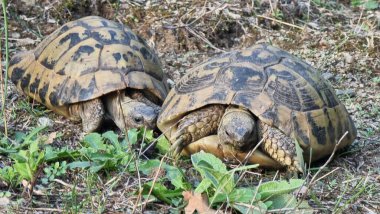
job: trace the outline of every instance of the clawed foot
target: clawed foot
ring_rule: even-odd
[[[202,138],[210,135],[216,133],[220,121],[224,113],[225,107],[221,105],[211,105],[190,113],[182,118],[179,122],[175,134],[171,136],[170,142],[174,142],[170,149],[170,155],[178,159],[182,151],[186,146],[195,141]]]
[[[179,159],[181,153],[184,148],[188,145],[191,138],[191,135],[180,130],[175,133],[170,140],[172,142],[174,142],[171,146],[169,150],[169,155],[175,159],[175,160]]]

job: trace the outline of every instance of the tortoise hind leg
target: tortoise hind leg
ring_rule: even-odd
[[[179,155],[184,147],[193,142],[199,139],[217,132],[218,126],[223,115],[225,110],[225,106],[221,105],[211,105],[202,108],[198,110],[192,112],[182,118],[179,122],[176,131],[169,141],[174,142],[170,149],[174,156]]]
[[[70,111],[71,115],[81,118],[82,122],[83,132],[88,133],[95,131],[100,127],[104,117],[105,112],[103,104],[101,100],[99,99],[94,99],[92,100],[91,100],[75,104],[74,104],[70,107]]]
[[[295,144],[291,138],[287,136],[279,130],[260,121],[258,126],[260,139],[264,139],[263,140],[261,147],[266,153],[280,164],[287,167],[291,171],[296,171],[303,172],[302,168],[301,163],[298,162],[296,153],[296,149]]]

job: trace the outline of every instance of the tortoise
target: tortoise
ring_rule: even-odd
[[[142,38],[134,33],[128,28],[118,23],[96,16],[88,16],[65,24],[48,36],[33,50],[17,54],[11,59],[8,74],[12,82],[16,85],[18,89],[55,112],[73,120],[82,120],[83,132],[91,132],[97,130],[102,124],[105,118],[112,119],[121,130],[140,127],[155,128],[160,107],[168,92],[167,78],[163,71],[156,53],[146,43]]]
[[[345,107],[338,99],[329,83],[323,79],[320,73],[307,63],[285,51],[267,44],[259,44],[243,50],[229,52],[210,59],[191,69],[181,78],[170,92],[165,100],[156,125],[172,142],[171,150],[175,156],[182,151],[186,154],[190,154],[202,149],[230,159],[234,156],[242,159],[252,147],[259,146],[250,161],[266,167],[277,168],[287,167],[291,171],[302,171],[303,167],[296,155],[296,140],[302,148],[304,159],[314,161],[331,154],[338,141],[344,136],[338,146],[339,149],[351,144],[356,136],[356,128]]]

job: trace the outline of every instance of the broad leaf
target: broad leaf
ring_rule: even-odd
[[[261,195],[263,199],[264,200],[276,195],[290,193],[299,188],[303,185],[305,181],[301,179],[290,179],[289,182],[285,181],[268,181],[270,182],[263,183],[259,186],[258,191]]]
[[[103,132],[102,137],[110,141],[113,146],[114,146],[117,151],[122,150],[121,146],[119,142],[118,135],[112,131],[108,131],[104,133]]]
[[[240,203],[233,204],[232,207],[240,212],[240,213],[245,214],[262,214],[267,213],[267,209],[268,209],[266,204],[261,201],[258,201],[258,202],[250,204]]]

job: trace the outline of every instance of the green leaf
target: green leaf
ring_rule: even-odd
[[[378,8],[379,6],[379,2],[378,2],[374,0],[369,0],[364,3],[364,8],[366,8],[368,10],[374,10]]]
[[[170,148],[170,144],[166,137],[163,135],[161,135],[157,140],[156,148],[158,149],[160,154],[164,154],[168,153]]]
[[[183,190],[179,189],[172,190],[168,189],[163,185],[159,183],[155,183],[151,194],[160,200],[168,204],[172,204],[171,198],[181,197],[182,195]],[[152,186],[152,182],[149,182],[143,185],[143,194],[146,195],[148,194]]]
[[[24,144],[30,144],[33,140],[31,139],[34,139],[37,134],[41,131],[47,127],[45,126],[40,126],[42,127],[37,127],[32,130],[24,139]]]
[[[272,203],[268,208],[270,209],[269,212],[272,210],[286,209],[287,208],[294,209],[294,213],[295,212],[300,209],[302,209],[302,213],[313,213],[313,209],[308,205],[307,201],[304,201],[300,203],[299,204],[295,196],[291,194],[283,194],[281,195],[277,195],[270,198],[270,200]]]
[[[249,188],[236,188],[229,194],[229,198],[231,202],[238,203],[236,202],[243,203],[250,203],[253,201],[261,200],[260,199],[260,194],[256,192],[256,190]]]
[[[296,149],[296,159],[298,160],[298,164],[299,162],[301,169],[302,167],[303,172],[306,172],[304,159],[303,156],[303,150],[300,146],[298,141],[295,139],[294,141]]]
[[[89,161],[74,161],[76,162],[72,162],[68,164],[68,166],[70,169],[79,168],[87,168],[91,166],[91,162]]]
[[[164,167],[164,168],[166,171],[166,177],[170,180],[171,184],[175,186],[176,188],[184,190],[188,190],[191,189],[191,185],[188,183],[184,181],[184,173],[179,168],[165,164]]]
[[[218,191],[220,191],[228,193],[232,191],[235,186],[234,177],[233,178],[233,173],[225,172],[227,173],[222,173],[219,171],[213,169],[204,161],[200,161],[198,167],[198,171],[202,171],[204,172],[200,174],[202,175],[203,173],[203,177],[209,179],[214,186],[217,190]]]
[[[291,208],[295,208],[295,207],[297,204],[297,199],[291,194],[282,194],[280,195],[276,195],[270,198],[270,201],[272,201],[272,205],[267,208],[271,209],[276,209]]]
[[[256,190],[248,188],[236,188],[229,194],[219,194],[217,195],[211,200],[210,201],[212,204],[226,202],[227,200],[229,204],[240,203],[245,203],[250,204],[254,202],[256,202],[260,200],[260,194],[256,192]]]
[[[27,162],[28,158],[26,154],[26,151],[20,151],[19,153],[15,153],[10,155],[11,159],[15,160],[14,161],[22,163]]]
[[[16,171],[21,175],[21,179],[25,179],[29,181],[31,181],[33,177],[33,175],[29,166],[27,163],[15,163],[13,166]]]
[[[250,165],[246,165],[235,168],[229,171],[230,173],[234,173],[238,171],[242,171],[250,169],[257,168],[259,167],[259,164],[254,164]]]
[[[202,151],[191,155],[191,160],[194,167],[196,167],[201,163],[199,162],[203,161],[203,163],[207,163],[211,168],[221,173],[226,173],[228,172],[226,166],[221,160],[210,153],[206,153]]]
[[[114,155],[113,155],[109,153],[89,153],[88,155],[91,160],[95,162],[102,162],[112,159],[114,159]]]
[[[147,130],[146,129],[145,134],[144,136],[141,136],[142,139],[143,137],[145,142],[150,142],[154,140],[153,131],[154,130]],[[142,133],[144,133],[144,129],[143,127],[140,131],[140,133],[144,134]]]
[[[264,200],[276,195],[284,194],[292,192],[297,189],[301,187],[304,183],[305,181],[301,179],[291,179],[290,178],[289,183],[286,181],[268,181],[270,182],[263,183],[259,186],[258,191]]]
[[[80,152],[77,150],[72,150],[66,147],[62,148],[58,150],[57,149],[50,146],[49,146],[45,148],[45,161],[48,162],[52,162],[64,159],[66,160],[69,159],[74,159],[80,156]]]
[[[5,167],[0,169],[0,180],[4,181],[8,184],[13,187],[14,186],[18,184],[22,178],[20,176],[14,167],[6,166]]]
[[[122,149],[122,148],[119,142],[118,135],[112,131],[108,131],[102,134],[103,139],[104,138],[108,140],[109,140],[116,150],[121,151]]]
[[[91,173],[96,173],[100,171],[101,169],[106,168],[105,165],[106,167],[106,162],[104,163],[93,163],[90,167],[90,169],[89,167]]]
[[[233,204],[232,207],[237,210],[241,213],[246,214],[262,214],[267,213],[267,208],[266,204],[261,201],[258,201],[258,202],[251,204],[253,205],[246,203],[248,204],[241,203],[237,204]]]
[[[194,192],[198,193],[202,193],[204,192],[212,185],[210,180],[206,179],[203,179],[201,182],[196,188]]]
[[[21,132],[16,132],[15,135],[15,142],[18,144],[22,143],[24,139],[27,135],[25,133]]]
[[[34,153],[37,153],[39,149],[39,146],[38,141],[34,141],[30,144],[29,148],[29,152],[32,156]]]
[[[14,149],[8,149],[0,147],[0,154],[6,154],[7,155],[17,153],[18,150]]]
[[[153,159],[149,160],[140,162],[139,167],[139,169],[142,173],[146,175],[150,175],[152,174],[154,170],[158,168],[160,164],[160,161],[157,159]]]
[[[227,194],[231,192],[235,186],[235,182],[234,180],[233,173],[228,172],[226,167],[220,159],[209,153],[206,153],[202,151],[192,155],[191,158],[194,167],[201,175],[203,179],[208,179],[212,185],[216,188],[216,192],[221,193],[227,193]],[[202,189],[198,189],[199,192]]]
[[[86,143],[92,148],[96,150],[98,150],[105,149],[106,147],[103,143],[103,139],[101,135],[98,133],[90,133],[84,137],[84,142]]]
[[[190,188],[190,185],[186,182],[184,182],[184,176],[180,169],[176,167],[163,163],[162,167],[165,171],[166,172],[166,176],[165,177],[177,188],[179,188],[183,190],[186,190]],[[160,160],[156,159],[152,159],[150,160],[144,161],[139,164],[139,169],[143,174],[147,175],[151,175],[160,165]]]
[[[132,145],[136,144],[138,140],[138,136],[139,132],[138,133],[137,129],[131,129],[129,130],[128,130],[127,134],[128,138],[128,142],[131,146]]]

